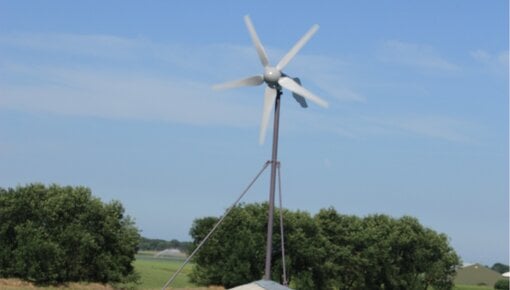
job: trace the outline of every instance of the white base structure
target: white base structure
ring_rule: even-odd
[[[251,283],[235,287],[236,288],[231,288],[228,290],[292,290],[292,289],[277,283],[273,281],[267,280],[260,280]]]

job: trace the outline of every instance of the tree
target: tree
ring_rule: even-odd
[[[31,184],[23,187],[0,189],[0,271],[0,277],[15,277],[39,283],[59,283],[71,281],[110,282],[125,282],[137,280],[132,265],[139,241],[139,234],[131,218],[125,215],[123,206],[117,201],[105,203],[93,196],[89,188],[52,185]]]
[[[508,279],[503,279],[499,280],[495,283],[494,288],[495,289],[501,290],[505,290],[509,289],[510,284]]]
[[[374,215],[363,218],[340,214],[332,208],[322,210],[313,217],[305,212],[284,211],[286,245],[285,250],[288,275],[292,287],[296,289],[427,289],[430,285],[436,289],[452,289],[455,268],[460,262],[458,256],[448,243],[447,237],[423,226],[414,218],[407,216],[397,219],[384,215]],[[198,254],[195,261],[196,265],[192,273],[192,279],[201,285],[220,284],[230,287],[260,279],[263,274],[267,204],[251,204],[240,206],[234,209],[210,240]],[[195,245],[200,242],[216,222],[216,218],[209,217],[195,220],[190,233],[194,240]],[[275,230],[272,275],[273,280],[281,281],[280,232]]]
[[[248,282],[261,279],[264,274],[267,215],[268,205],[266,203],[244,205],[234,208],[215,233],[198,253],[195,258],[195,266],[191,274],[192,281],[202,285],[223,285],[228,288]],[[317,239],[318,229],[312,218],[308,213],[300,212],[292,212],[285,210],[284,215],[287,241],[285,250],[287,255],[286,265],[289,270],[289,276],[300,284],[309,285],[308,289],[316,289],[315,281],[323,281],[316,278],[321,275],[320,264],[323,249]],[[273,256],[272,279],[282,282],[282,267],[280,233],[277,229],[280,225],[277,221],[273,237]],[[203,239],[218,220],[214,217],[208,217],[195,220],[190,231],[195,246]]]
[[[508,272],[509,272],[509,265],[504,264],[500,263],[496,263],[490,268],[493,270],[497,272],[502,274]]]
[[[330,208],[321,210],[314,218],[320,230],[320,235],[325,240],[324,247],[327,258],[323,267],[324,274],[327,278],[330,289],[334,285],[339,289],[351,289],[362,288],[364,285],[363,279],[366,274],[367,262],[361,255],[364,249],[363,245],[365,238],[359,233],[362,233],[362,220],[356,216],[340,215],[334,209]]]
[[[333,280],[329,284],[339,289],[427,289],[429,285],[437,289],[451,289],[453,285],[453,277],[455,273],[455,268],[460,262],[458,257],[454,251],[448,244],[447,237],[423,226],[414,218],[406,216],[397,219],[384,215],[373,215],[363,218],[341,215],[331,208],[319,212],[315,217],[327,242],[328,258],[330,262],[328,270],[328,277]]]
[[[195,283],[202,284],[210,284],[223,285],[228,288],[237,285],[241,284],[246,281],[257,280],[261,278],[263,274],[264,252],[264,226],[265,226],[263,210],[264,206],[257,204],[234,208],[218,230],[209,240],[206,246],[201,249],[195,259],[195,266],[190,277]],[[218,220],[217,218],[211,217],[195,220],[189,234],[192,236],[195,246],[203,239]]]

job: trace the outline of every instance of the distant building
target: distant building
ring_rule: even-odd
[[[501,274],[495,271],[480,264],[467,264],[457,270],[457,273],[455,278],[454,283],[458,285],[484,285],[488,286],[493,287],[498,280],[505,279]]]
[[[273,281],[265,280],[260,280],[251,283],[228,289],[231,290],[292,290],[292,289],[277,283]]]
[[[155,254],[155,257],[181,257],[181,258],[186,256],[186,254],[182,252],[178,249],[166,249],[164,250],[159,252]]]

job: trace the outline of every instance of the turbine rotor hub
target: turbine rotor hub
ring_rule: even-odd
[[[264,81],[270,85],[275,85],[282,75],[280,71],[276,68],[267,66],[269,67],[265,67],[264,74]]]

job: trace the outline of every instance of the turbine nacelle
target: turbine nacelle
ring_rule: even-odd
[[[282,71],[286,66],[315,33],[320,26],[314,24],[309,30],[275,66],[271,66],[266,53],[258,36],[249,16],[247,14],[244,19],[253,43],[255,47],[261,63],[264,68],[264,75],[256,75],[243,79],[212,86],[216,89],[227,89],[245,86],[256,86],[265,83],[267,84],[264,95],[264,103],[259,138],[261,145],[264,141],[267,127],[269,122],[271,110],[274,106],[278,93],[284,88],[292,92],[293,96],[300,105],[304,108],[308,106],[306,100],[313,102],[324,107],[328,106],[327,102],[316,96],[302,86],[298,78],[291,78],[286,75]]]
[[[264,72],[263,77],[264,80],[269,86],[274,88],[275,87],[278,85],[278,81],[282,76],[282,72],[275,67],[273,67],[268,66],[264,68]]]

